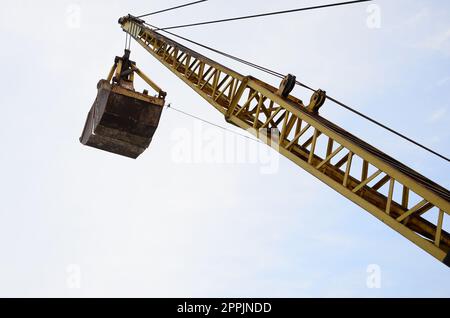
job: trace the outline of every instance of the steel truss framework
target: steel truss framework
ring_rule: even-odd
[[[141,21],[130,19],[121,20],[123,30],[128,33],[152,55],[225,116],[227,121],[254,134],[258,138],[275,148],[283,155],[367,211],[440,261],[450,266],[450,234],[445,230],[444,223],[450,211],[450,192],[320,116],[319,114],[309,111],[302,101],[292,96],[284,98],[277,94],[278,89],[253,77],[242,75],[146,27]],[[276,138],[266,138],[268,129],[277,129]]]

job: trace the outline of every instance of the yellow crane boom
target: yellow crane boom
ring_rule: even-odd
[[[319,115],[318,111],[324,100],[324,92],[319,90],[313,96],[309,105],[304,105],[302,101],[289,95],[289,91],[276,88],[251,76],[244,76],[168,38],[146,26],[142,21],[131,16],[120,18],[119,22],[124,30],[145,49],[215,108],[222,113],[227,121],[254,134],[258,138],[275,148],[284,156],[374,216],[446,265],[450,267],[450,235],[442,226],[450,211],[450,191],[423,176]],[[438,218],[425,218],[428,213],[435,213]],[[267,137],[267,130],[278,132]]]

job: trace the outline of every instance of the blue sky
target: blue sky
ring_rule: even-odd
[[[78,140],[87,113],[95,97],[97,80],[106,76],[115,56],[122,53],[125,39],[116,19],[128,13],[140,14],[179,4],[176,0],[159,1],[40,1],[18,1],[5,3],[0,14],[0,38],[6,45],[0,52],[5,76],[0,79],[3,122],[0,128],[4,150],[0,154],[2,203],[0,209],[0,296],[45,296],[78,297],[84,296],[211,297],[245,296],[250,297],[369,297],[450,296],[450,276],[447,268],[383,224],[284,158],[279,158],[277,173],[261,174],[261,163],[181,163],[174,161],[175,134],[181,131],[193,134],[200,124],[174,112],[166,111],[151,147],[139,160],[133,161],[81,146]],[[293,73],[302,81],[320,88],[371,116],[447,155],[450,144],[450,4],[443,0],[374,1],[381,10],[381,28],[367,28],[367,4],[269,18],[178,30],[180,34],[283,73]],[[335,122],[447,188],[450,184],[448,164],[330,104],[325,104],[321,115]],[[211,0],[205,4],[153,17],[149,22],[162,26],[305,6],[327,1],[265,1]],[[168,93],[168,99],[174,106],[224,126],[223,118],[188,87],[134,43],[131,56],[144,71]],[[197,48],[193,48],[245,74],[250,74],[277,86],[277,79]],[[377,264],[381,271],[381,289],[369,289],[366,284],[369,264]],[[80,279],[75,289],[69,283],[75,269]],[[295,94],[305,100],[309,99],[308,93],[297,87]],[[216,135],[216,127],[200,126],[207,134]]]

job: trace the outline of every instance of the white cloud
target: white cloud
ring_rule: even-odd
[[[424,22],[424,20],[428,19],[430,16],[430,12],[429,8],[422,8],[422,9],[418,11],[418,12],[406,19],[404,25],[410,27],[414,27],[419,25],[419,24]]]
[[[448,76],[446,77],[441,79],[437,82],[437,86],[440,87],[441,87],[445,85],[449,82],[450,82],[450,76]]]
[[[446,54],[450,54],[450,28],[444,31],[433,35],[429,37],[423,42],[419,45],[420,47],[432,50],[441,52]]]
[[[447,109],[445,108],[441,108],[434,110],[428,118],[427,121],[427,123],[435,123],[440,121],[445,118],[445,117],[447,113]]]

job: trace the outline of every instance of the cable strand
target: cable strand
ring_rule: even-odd
[[[428,152],[450,163],[450,159],[444,155],[439,153],[420,143],[391,128],[368,116],[330,96],[326,95],[327,99],[341,107],[366,120],[386,130],[403,139]],[[285,78],[283,74],[243,59],[224,52],[211,47],[192,40],[169,31],[157,27],[148,23],[144,23],[154,29],[154,32],[158,30],[183,40],[221,55],[236,61],[243,64],[254,68],[267,73],[280,79]],[[296,81],[296,85],[300,86],[309,90],[315,92],[316,90],[305,84],[299,81]]]
[[[331,101],[349,111],[380,127],[413,144],[435,155],[448,162],[450,162],[450,159],[443,155],[433,150],[414,140],[391,128],[368,116],[343,103],[330,96],[327,96],[327,99]]]
[[[159,14],[161,13],[170,11],[193,5],[208,1],[209,0],[199,0],[201,1],[197,1],[185,4],[161,10],[146,14],[138,16],[136,17],[139,18],[147,17],[149,16]]]
[[[262,143],[260,140],[256,139],[250,137],[222,126],[211,122],[194,115],[190,114],[186,112],[175,108],[170,104],[168,104],[166,109],[170,109],[175,111],[188,117],[192,118],[210,125],[215,127],[245,138],[251,140],[255,142]]]
[[[213,48],[209,46],[200,43],[179,35],[172,32],[160,29],[160,31],[161,31],[178,38],[190,43],[194,44],[200,47],[204,48],[213,52],[231,59],[254,68],[262,71],[279,78],[284,78],[284,75],[278,72],[271,70],[267,68],[248,61],[243,59],[224,52]],[[148,23],[144,23],[147,25],[155,29],[156,30],[159,28],[155,26]]]
[[[351,1],[336,3],[314,6],[294,9],[272,12],[252,15],[230,18],[208,21],[200,22],[174,26],[164,27],[156,30],[166,30],[182,28],[197,26],[212,24],[241,20],[248,19],[257,18],[276,15],[291,13],[303,11],[313,10],[341,6],[355,4],[372,1],[374,0],[358,0],[354,1]]]

